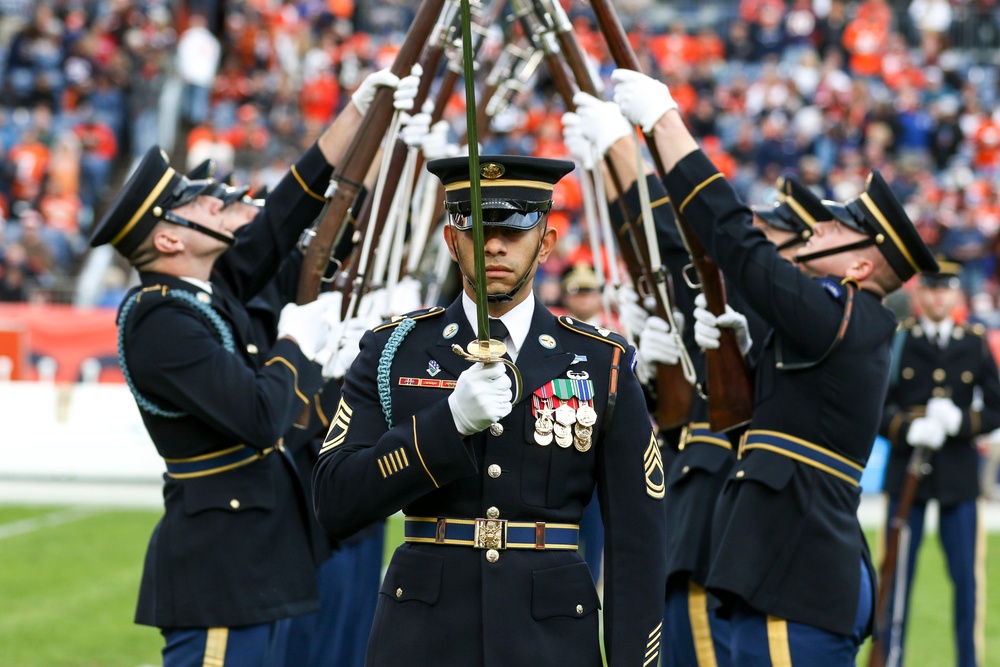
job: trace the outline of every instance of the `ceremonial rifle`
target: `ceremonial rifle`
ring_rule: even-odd
[[[885,542],[885,553],[880,566],[876,599],[875,624],[877,629],[889,628],[886,636],[892,649],[893,635],[900,630],[891,619],[886,618],[888,603],[888,597],[898,573],[904,574],[901,584],[905,586],[905,578],[906,560],[901,569],[899,564],[901,537],[908,529],[908,519],[920,480],[931,472],[930,451],[927,447],[914,447],[907,465],[907,473],[896,511],[890,520]],[[868,663],[868,667],[885,667],[885,651],[877,633],[872,640]],[[908,554],[903,554],[904,559],[908,559]],[[896,590],[902,590],[901,586]]]
[[[720,348],[706,351],[706,388],[710,428],[714,431],[723,432],[748,423],[753,411],[753,379],[732,330],[721,329]],[[725,288],[720,270],[680,211],[674,206],[676,222],[698,276],[701,289],[710,312],[717,316],[724,314],[726,309]],[[616,66],[620,68],[641,72],[640,65],[610,0],[591,0],[591,4]],[[666,176],[663,161],[652,137],[647,137],[646,143],[661,178]]]
[[[325,211],[317,224],[305,238],[305,254],[297,291],[297,303],[307,303],[316,299],[330,259],[330,251],[349,210],[361,186],[362,181],[376,153],[393,115],[393,89],[383,87],[376,91],[374,98],[353,139],[340,160],[341,164],[332,177],[327,193],[329,200]],[[400,78],[409,74],[441,12],[445,0],[423,0],[391,68],[392,73]]]
[[[349,298],[344,299],[342,316],[347,317],[353,316],[360,297],[366,292],[367,284],[371,278],[369,268],[372,264],[371,260],[378,246],[371,241],[380,237],[386,224],[392,203],[406,160],[408,149],[406,143],[397,137],[388,137],[393,147],[379,178],[374,197],[370,197],[359,219],[359,227],[365,239],[361,250],[350,269],[347,283],[350,288]],[[451,38],[452,27],[457,11],[455,0],[445,0],[444,8],[438,16],[432,33],[420,61],[422,71],[421,78],[411,111],[415,114],[419,112],[429,93],[435,71],[439,68],[446,44]]]
[[[600,99],[601,94],[586,63],[586,59],[573,33],[568,17],[558,20],[556,10],[551,11],[535,0],[514,0],[514,6],[527,25],[525,29],[537,36],[557,88],[568,111],[575,110],[573,85],[567,76],[560,54],[564,57],[579,90]],[[666,270],[660,265],[658,247],[655,231],[651,237],[648,231],[653,229],[651,211],[646,213],[646,228],[632,223],[640,216],[632,216],[625,206],[624,185],[613,162],[605,158],[604,165],[617,191],[619,204],[625,215],[625,224],[616,229],[623,258],[638,291],[646,291],[654,298],[656,315],[670,323],[679,340],[679,333],[673,323],[673,318],[666,291]],[[656,414],[657,423],[662,430],[683,425],[689,421],[693,395],[692,383],[687,376],[694,380],[693,366],[687,374],[683,365],[657,364],[656,384],[658,400]],[[644,187],[644,170],[637,170],[637,181]],[[558,2],[552,4],[562,10]]]

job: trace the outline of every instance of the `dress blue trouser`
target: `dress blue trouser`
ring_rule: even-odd
[[[730,667],[729,630],[729,621],[718,617],[715,610],[708,610],[708,599],[704,588],[690,580],[679,578],[668,585],[666,599],[664,623],[664,639],[661,643],[663,653],[661,663],[662,667]]]
[[[160,629],[167,643],[162,651],[164,667],[202,667],[207,664],[216,667],[283,667],[290,619],[283,619],[271,623],[230,628]]]
[[[287,655],[287,667],[363,667],[367,645],[377,605],[381,573],[384,532],[382,524],[372,535],[354,542],[342,542],[339,547],[319,568],[318,581],[321,607],[319,611],[292,619]]]
[[[854,667],[857,653],[865,637],[872,613],[873,585],[867,568],[860,559],[861,579],[859,604],[854,623],[854,632],[850,635],[840,635],[815,627],[767,615],[740,603],[734,607],[730,624],[730,643],[733,667]]]
[[[982,613],[977,615],[977,607],[984,592],[985,581],[977,575],[977,564],[983,564],[985,556],[985,538],[978,520],[979,516],[977,500],[940,508],[939,536],[946,559],[948,571],[954,587],[954,629],[956,640],[958,667],[977,667],[983,663]],[[886,619],[881,619],[880,638],[883,649],[886,653],[886,667],[898,667],[904,664],[903,659],[910,595],[917,554],[922,541],[927,503],[914,503],[908,516],[909,542],[905,575],[905,591],[902,596],[896,595],[896,579],[891,587],[887,602]],[[888,517],[894,516],[898,506],[898,498],[891,498],[888,507]],[[894,607],[901,597],[902,613]],[[903,565],[902,552],[897,561]]]

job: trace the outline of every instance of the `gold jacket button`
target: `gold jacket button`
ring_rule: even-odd
[[[246,345],[246,350],[249,354],[254,355],[258,354],[259,351],[257,346],[253,343],[250,343]]]
[[[232,509],[238,509],[240,506],[240,502],[239,500],[234,498],[230,500],[229,504]]]
[[[500,556],[498,551],[493,549],[489,549],[486,553],[486,560],[491,563],[497,562]]]
[[[502,472],[501,467],[496,464],[491,464],[488,468],[488,475],[492,478],[497,478],[501,476]]]
[[[397,598],[401,598],[403,593],[403,592],[402,588],[397,588],[395,592],[395,594]]]
[[[584,611],[584,607],[581,603],[576,606],[576,612],[578,615],[582,615]]]
[[[504,427],[499,423],[493,423],[489,428],[491,435],[498,437],[502,435],[504,431]]]
[[[738,478],[743,478],[745,475],[745,470],[739,470],[736,474],[735,476]]]
[[[689,473],[690,471],[690,466],[686,465],[682,468],[682,473],[685,474]]]
[[[487,518],[492,519],[497,519],[500,513],[499,509],[495,507],[491,507],[487,509]]]

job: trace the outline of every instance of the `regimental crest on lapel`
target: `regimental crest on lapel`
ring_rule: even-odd
[[[654,434],[643,456],[644,464],[646,489],[647,495],[655,499],[662,499],[665,494],[665,480],[662,456],[658,445]]]
[[[429,365],[427,369],[427,373],[432,377],[437,375],[441,370],[439,363],[435,360],[429,360]]]
[[[335,414],[331,422],[331,425],[322,447],[319,453],[321,455],[331,449],[343,443],[346,437],[353,411],[346,402],[346,398],[342,397]]]

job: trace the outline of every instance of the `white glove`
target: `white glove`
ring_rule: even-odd
[[[615,102],[606,102],[584,92],[578,92],[573,96],[573,101],[576,106],[575,118],[570,118],[570,122],[579,123],[584,136],[596,146],[601,155],[606,154],[613,144],[623,137],[631,136],[633,132],[632,125],[628,122]],[[565,116],[562,124],[566,124]]]
[[[695,299],[694,319],[695,317],[694,335],[695,341],[702,350],[712,350],[720,348],[721,328],[730,329],[734,331],[740,352],[745,356],[753,345],[748,329],[747,320],[745,316],[734,310],[727,303],[725,313],[717,317],[707,310],[707,303],[703,294],[698,294]]]
[[[963,418],[963,412],[950,398],[936,397],[931,399],[927,402],[926,411],[926,417],[935,419],[941,423],[947,435],[952,436],[957,435],[961,427]]]
[[[947,436],[943,425],[938,420],[928,417],[920,417],[913,420],[907,433],[906,439],[908,444],[915,447],[926,447],[932,450],[939,450],[943,445]]]
[[[619,289],[618,294],[618,308],[619,318],[627,333],[634,338],[638,338],[645,326],[649,313],[639,302],[639,295],[630,287],[626,286]]]
[[[458,155],[459,149],[457,145],[449,141],[449,127],[448,122],[444,120],[440,120],[431,127],[428,135],[424,138],[423,147],[423,153],[426,160],[430,160],[448,157],[453,157]]]
[[[413,67],[410,75],[400,79],[388,68],[377,71],[367,76],[361,83],[351,97],[353,103],[362,115],[366,115],[379,87],[390,87],[395,89],[394,96],[394,108],[401,110],[412,110],[414,100],[419,84],[419,80],[422,70],[418,64]]]
[[[610,77],[615,84],[614,99],[626,119],[633,124],[640,126],[645,134],[651,132],[657,121],[667,112],[679,107],[664,84],[638,72],[624,69],[615,69]]]
[[[396,88],[400,85],[400,80],[392,73],[390,69],[386,68],[375,72],[369,75],[362,80],[356,91],[352,94],[351,99],[357,109],[362,115],[366,114],[374,98],[378,88],[382,86]]]
[[[399,133],[399,138],[410,148],[420,148],[430,131],[430,115],[425,113],[420,113],[412,116],[404,112],[402,116],[402,127]]]
[[[406,276],[398,282],[397,286],[389,297],[389,313],[393,315],[401,315],[416,310],[421,307],[422,303],[421,290],[421,282],[412,276]]]
[[[368,328],[360,318],[352,318],[341,324],[342,330],[338,339],[331,344],[332,353],[323,364],[322,376],[326,379],[340,379],[344,377],[359,353],[359,344],[362,337]]]
[[[315,301],[301,305],[290,303],[285,305],[280,314],[277,333],[279,338],[289,337],[295,340],[306,358],[311,361],[315,360],[319,352],[327,343],[330,337],[330,324],[328,320],[328,311],[340,313],[342,295],[338,292],[327,292],[319,296]]]
[[[680,345],[678,339],[671,330],[669,323],[665,320],[655,316],[651,316],[646,320],[646,325],[640,335],[639,346],[640,354],[648,364],[676,365],[679,361],[681,353]]]
[[[408,111],[413,109],[415,99],[420,83],[420,78],[423,73],[422,68],[417,62],[411,69],[411,74],[400,79],[395,91],[393,99],[394,108],[397,110]]]
[[[368,326],[368,328],[373,328],[387,319],[388,311],[388,296],[384,288],[380,288],[372,291],[362,296],[358,303],[357,312],[357,316],[363,320]]]
[[[475,363],[458,377],[455,388],[448,401],[457,430],[464,436],[479,432],[501,419],[512,411],[511,379],[506,375],[504,363],[481,364]]]
[[[573,160],[586,170],[591,170],[594,165],[594,146],[588,138],[584,135],[579,118],[575,113],[567,112],[562,117],[564,144]]]

